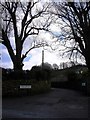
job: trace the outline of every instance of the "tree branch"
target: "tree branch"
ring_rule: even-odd
[[[40,44],[35,45],[28,50],[22,57],[22,62],[24,59],[25,57],[26,59],[27,54],[33,49],[45,46],[49,46],[48,45],[47,43],[44,44],[40,43],[42,44],[38,43]]]
[[[13,61],[14,61],[15,55],[10,43],[10,42],[5,31],[2,29],[2,40],[3,38],[2,44],[6,46],[7,49],[12,60]]]

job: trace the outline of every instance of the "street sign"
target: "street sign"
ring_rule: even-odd
[[[20,89],[31,89],[31,85],[20,85]]]

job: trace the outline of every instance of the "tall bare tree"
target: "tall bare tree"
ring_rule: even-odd
[[[78,52],[82,55],[84,56],[88,69],[90,70],[90,2],[69,2],[65,1],[65,2],[58,3],[54,3],[54,7],[55,9],[53,13],[58,16],[58,17],[60,20],[61,27],[62,29],[59,37],[61,37],[59,38],[66,41],[64,42],[65,44],[68,40],[68,42],[73,41],[72,44],[71,51],[70,49],[71,53],[71,56],[73,52],[76,51],[76,53]],[[69,48],[69,46],[66,47]]]
[[[0,5],[2,9],[1,8],[2,18],[2,23],[0,23],[2,28],[2,40],[3,40],[2,44],[6,46],[7,49],[11,59],[13,63],[13,67],[15,71],[20,70],[22,70],[23,66],[23,61],[26,57],[30,50],[37,48],[42,46],[42,43],[34,42],[33,46],[32,46],[23,54],[22,55],[23,47],[25,42],[28,37],[34,35],[38,35],[40,30],[47,30],[48,26],[49,26],[51,21],[49,20],[50,16],[48,18],[47,16],[47,12],[46,12],[49,6],[48,4],[44,5],[38,7],[39,1],[33,2],[35,1],[30,1],[32,2],[1,2]],[[11,39],[14,40],[15,46],[15,48],[14,49],[11,43]],[[46,17],[43,22],[42,19],[44,17],[45,17],[46,15]],[[38,24],[37,21],[37,20],[39,20]]]

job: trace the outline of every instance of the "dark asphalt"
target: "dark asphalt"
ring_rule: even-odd
[[[39,95],[31,96],[15,98],[3,98],[2,111],[2,118],[88,118],[88,97],[84,96],[81,94],[77,92],[72,90],[62,89],[58,89],[54,88],[56,89],[51,89],[51,92],[47,93],[48,94],[43,94]]]

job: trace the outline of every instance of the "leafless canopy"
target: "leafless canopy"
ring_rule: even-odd
[[[77,53],[79,53],[84,56],[84,57],[86,61],[86,63],[89,69],[90,69],[90,2],[66,2],[68,1],[61,3],[53,3],[55,10],[55,11],[51,13],[53,13],[58,16],[58,18],[62,21],[58,23],[62,24],[61,25],[61,32],[59,36],[57,37],[61,40],[69,51],[71,51],[71,56],[75,50],[77,55]],[[66,46],[66,42],[68,41],[68,43],[72,43],[71,47],[67,46]]]
[[[1,24],[2,30],[2,40],[3,40],[2,44],[5,45],[8,51],[14,66],[14,69],[18,70],[22,69],[23,65],[23,61],[24,59],[27,55],[31,49],[36,48],[43,46],[43,44],[34,41],[34,44],[22,55],[23,46],[25,41],[29,36],[34,35],[38,35],[40,30],[43,30],[48,31],[48,26],[49,26],[51,22],[50,17],[47,12],[47,11],[49,8],[50,7],[48,3],[42,4],[40,4],[40,0],[36,1],[26,2],[1,2],[0,5],[2,9],[1,8],[2,18],[2,26]],[[15,43],[15,47],[12,47],[10,39],[11,38],[9,37],[14,38]],[[44,42],[44,45],[47,45],[47,43],[45,44]]]

